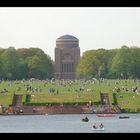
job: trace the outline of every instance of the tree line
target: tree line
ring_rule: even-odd
[[[104,78],[113,79],[120,78],[124,79],[133,78],[140,78],[140,48],[138,47],[133,47],[123,46],[119,49],[109,49],[111,50],[101,49],[85,51],[80,59],[79,65],[77,67],[77,71],[76,71],[79,78]],[[50,56],[46,54],[39,48],[23,48],[15,49],[14,47],[10,47],[6,49],[0,47],[0,80],[2,79],[6,80],[27,79],[33,78],[40,79],[50,79],[54,77],[54,63],[50,57]]]
[[[112,49],[108,50],[104,49],[90,50],[83,53],[83,55],[80,60],[79,64],[77,68],[77,73],[80,78],[105,78],[114,79],[119,78],[123,79],[134,78],[140,78],[140,48],[136,47],[129,47],[124,45],[119,49]]]
[[[1,48],[0,51],[0,79],[8,80],[25,79],[33,78],[40,79],[52,78],[53,74],[53,62],[50,57],[41,50],[42,49],[36,48],[21,48],[16,50],[14,47],[10,47],[6,49]]]

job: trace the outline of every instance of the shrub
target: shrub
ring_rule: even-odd
[[[85,105],[88,103],[86,102],[65,102],[63,103],[51,102],[37,103],[29,103],[25,102],[24,105],[31,106],[39,106],[52,105],[63,105],[61,104],[66,105],[77,105],[75,104],[81,105]]]

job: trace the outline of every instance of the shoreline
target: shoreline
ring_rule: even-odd
[[[117,114],[122,112],[115,106],[108,106],[107,110],[103,111],[105,110],[97,110],[96,106],[79,105],[63,105],[47,106],[28,106],[25,105],[21,106],[12,106],[2,112],[1,111],[1,115],[37,115],[54,114]],[[111,107],[116,107],[116,110],[111,110]]]
[[[140,113],[133,112],[129,113],[131,112],[128,112],[124,113],[61,113],[47,114],[0,114],[0,116],[25,116],[38,115],[46,116],[49,115],[81,115],[79,114],[84,115],[85,114],[86,115],[90,114],[88,115],[92,114],[96,115],[101,114],[109,114],[113,115],[122,114],[140,114]],[[108,117],[111,118],[116,116],[111,116],[113,117]],[[100,117],[99,116],[99,118],[100,118]]]

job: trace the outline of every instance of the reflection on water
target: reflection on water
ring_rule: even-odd
[[[77,114],[75,115],[33,115],[13,116],[0,116],[0,132],[10,132],[35,133],[35,132],[42,133],[48,133],[46,132],[53,133],[63,133],[67,132],[78,133],[113,133],[131,133],[129,132],[135,133],[139,133],[140,131],[140,114],[128,114],[126,115],[131,117],[128,119],[119,119],[119,114],[116,115],[116,117],[98,117],[94,114]],[[93,132],[92,127],[94,123],[100,124],[102,122],[105,127],[105,131],[94,131]],[[89,118],[89,122],[82,122],[81,119],[86,116]],[[120,115],[123,116],[123,114]]]

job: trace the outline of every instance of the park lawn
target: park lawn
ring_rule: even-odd
[[[14,93],[23,94],[23,102],[25,102],[25,95],[28,94],[34,95],[36,97],[32,97],[31,103],[55,103],[53,102],[59,103],[76,102],[74,103],[81,102],[87,102],[92,101],[93,103],[100,102],[100,92],[109,93],[110,103],[113,103],[113,95],[112,97],[113,92],[113,88],[116,86],[120,88],[125,87],[131,88],[136,85],[139,87],[140,85],[140,81],[138,80],[135,84],[133,80],[129,80],[126,84],[125,80],[108,80],[100,83],[96,81],[96,84],[90,83],[88,82],[84,83],[76,82],[78,83],[73,83],[70,85],[65,85],[67,86],[60,85],[60,82],[52,83],[54,84],[48,83],[44,86],[44,82],[36,80],[38,81],[29,82],[31,81],[20,82],[12,81],[14,82],[6,81],[1,83],[0,86],[0,91],[5,88],[10,92],[6,93],[1,93],[0,96],[0,104],[3,105],[7,106],[11,104],[12,103],[13,95]],[[132,93],[133,92],[128,93],[121,91],[117,96],[118,101],[119,105],[123,108],[140,108],[140,94]],[[31,92],[27,92],[26,89],[25,85],[27,85],[27,84],[32,86],[33,87],[41,88],[41,92],[37,92],[33,93]],[[50,88],[55,88],[59,93],[54,95],[49,93]],[[93,90],[91,92],[87,92],[86,90],[81,92],[77,91],[83,85],[85,89],[89,89]],[[116,81],[120,81],[118,85],[114,85]],[[22,87],[20,91],[16,91],[18,87]],[[123,99],[118,97],[120,96],[118,95],[123,95]],[[135,96],[135,99],[133,99],[133,96]],[[9,86],[10,82],[12,84]]]
[[[13,98],[13,94],[1,94],[0,97],[0,105],[2,105],[6,107],[7,107],[12,104]],[[23,97],[22,102],[25,102],[25,97],[26,97],[24,93]]]
[[[56,93],[56,95],[50,94],[41,94],[37,93],[39,94],[32,94],[35,96],[31,98],[31,102],[37,102],[42,103],[40,102],[44,103],[43,102],[49,103],[54,102],[60,103],[67,102],[76,102],[74,103],[79,102],[89,102],[91,100],[93,103],[94,99],[94,94],[90,93],[77,93],[79,94],[71,93],[62,93],[57,95]]]
[[[120,95],[123,95],[123,98],[119,98],[119,94],[118,97],[118,103],[121,107],[122,108],[129,108],[133,109],[140,108],[140,92],[138,95],[135,93],[124,93]],[[135,96],[135,98],[132,97]]]
[[[11,104],[12,104],[12,100],[13,96],[12,94],[8,95],[10,94],[3,94],[1,95],[0,96],[0,105],[2,105],[8,107],[10,103]]]

